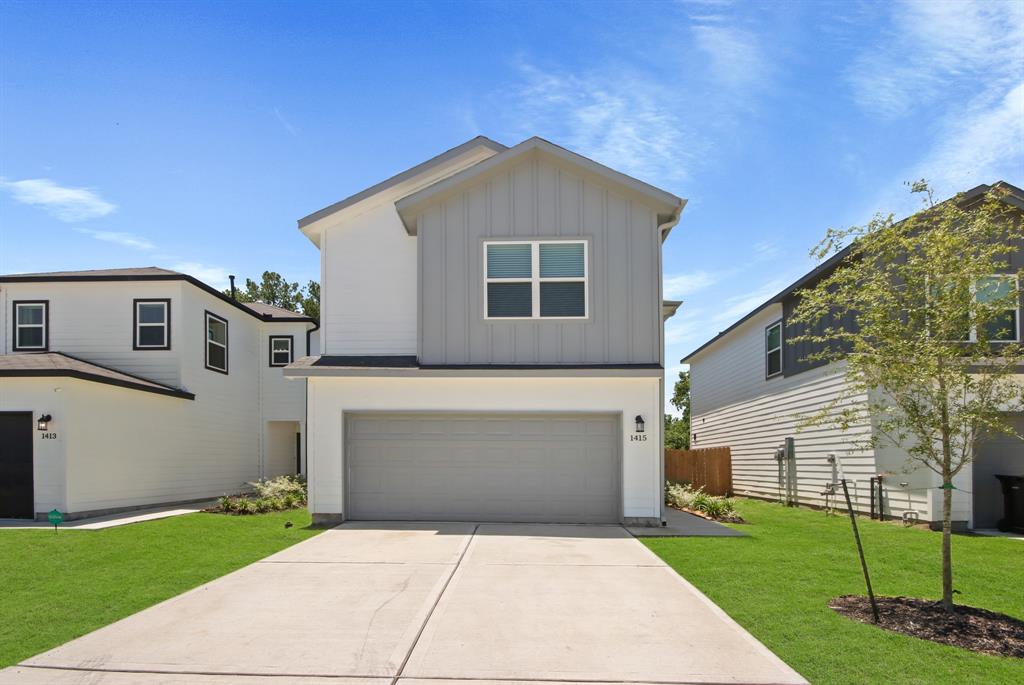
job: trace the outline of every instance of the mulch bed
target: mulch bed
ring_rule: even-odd
[[[879,626],[888,630],[981,653],[1007,657],[1024,658],[1024,622],[1006,615],[968,606],[957,606],[957,614],[948,614],[938,601],[904,597],[876,597],[880,618]],[[872,614],[869,599],[864,596],[846,595],[830,600],[829,607],[841,614],[864,623],[872,623]]]

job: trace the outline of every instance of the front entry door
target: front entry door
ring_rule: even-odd
[[[34,518],[33,473],[33,435],[32,414],[28,412],[0,412],[0,518]]]

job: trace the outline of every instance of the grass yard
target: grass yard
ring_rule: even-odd
[[[751,534],[749,538],[643,539],[644,543],[812,683],[862,684],[873,683],[985,683],[989,685],[1024,682],[1024,660],[981,655],[901,635],[855,622],[835,613],[826,606],[831,597],[866,593],[848,518],[805,509],[787,509],[778,504],[737,499],[739,513],[750,523],[737,527]],[[940,534],[890,524],[858,519],[876,594],[940,597]],[[954,578],[958,602],[1024,618],[1024,541],[956,535],[953,542]]]
[[[4,595],[0,603],[0,669],[63,643],[237,569],[316,534],[309,526],[311,517],[304,509],[252,516],[229,516],[199,513],[95,531],[0,530],[0,586]],[[295,523],[289,530],[284,527],[286,520]]]

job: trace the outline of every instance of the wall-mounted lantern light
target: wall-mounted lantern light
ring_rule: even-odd
[[[52,420],[52,416],[48,414],[43,414],[38,417],[37,423],[37,429],[40,431],[47,431],[49,426],[49,422]]]
[[[644,433],[645,423],[643,418],[640,414],[635,417],[635,426],[636,424],[635,433]]]

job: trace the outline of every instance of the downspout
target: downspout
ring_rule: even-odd
[[[308,442],[309,428],[308,424],[309,410],[309,377],[303,379],[304,385],[304,417],[302,437],[303,443],[302,447],[304,472],[308,484],[308,473],[309,469],[308,454]],[[314,321],[314,326],[306,330],[306,356],[310,356],[311,342],[311,337],[312,333],[319,329],[320,325],[318,321]]]
[[[664,433],[665,413],[665,360],[664,319],[660,325],[660,339],[661,364],[663,372],[659,382],[659,453],[658,457],[659,469],[659,480],[657,485],[658,509],[658,516],[663,527],[668,525],[664,516],[665,500],[664,488],[665,484],[665,437]],[[678,223],[681,213],[687,201],[681,198],[677,207],[668,220],[657,226],[662,245],[672,228]],[[658,318],[662,320],[661,311],[662,303],[664,298],[663,287],[663,253],[660,248],[658,254],[659,267],[658,298],[657,302],[658,310]]]

